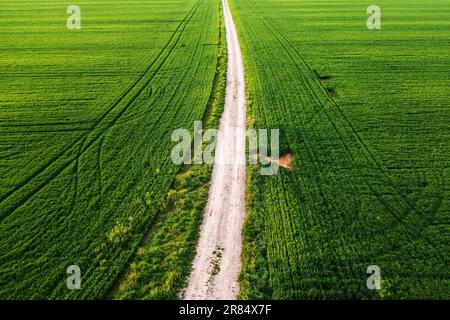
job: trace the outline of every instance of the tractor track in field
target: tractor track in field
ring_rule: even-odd
[[[368,161],[373,163],[382,177],[392,189],[404,202],[409,209],[409,212],[420,212],[416,205],[412,202],[399,190],[390,177],[382,168],[379,162],[370,150],[358,133],[354,126],[337,103],[326,94],[326,90],[321,82],[319,81],[319,85],[327,99],[331,104],[339,113],[343,117],[344,121],[348,126],[356,139],[358,143],[365,152],[365,156]],[[306,78],[304,76],[305,82],[313,95],[314,98],[332,125],[335,131],[338,135],[342,144],[354,162],[354,158],[350,155],[352,154],[348,145],[337,128],[335,123],[331,117],[327,113],[324,106]],[[367,178],[364,179],[368,187],[379,201],[391,215],[394,218],[400,223],[403,223],[405,218],[405,213],[402,214],[396,209],[387,203],[369,182]],[[287,48],[284,46],[279,38],[282,38],[287,45],[292,49],[311,74],[314,73],[302,56],[289,40],[283,35],[272,25],[263,20],[269,30],[271,28],[273,29],[272,33],[284,48],[288,52]],[[413,234],[422,234],[424,240],[428,242],[434,248],[436,244],[434,240],[424,235],[422,231],[414,226],[411,226]],[[288,53],[291,59],[295,61],[292,56]],[[438,252],[436,253],[442,257],[442,255]]]
[[[195,257],[192,268],[188,286],[182,293],[182,297],[189,300],[222,299],[228,300],[237,298],[239,287],[238,277],[241,269],[242,231],[245,218],[245,200],[246,178],[245,149],[246,133],[246,100],[243,62],[236,29],[232,17],[227,0],[222,0],[222,6],[226,32],[228,59],[225,104],[223,113],[220,123],[208,201],[205,210]]]
[[[343,146],[352,160],[355,161],[350,148],[336,126],[335,122],[325,110],[325,103],[319,97],[313,88],[310,82],[303,73],[303,71],[289,51],[289,47],[311,75],[315,74],[309,65],[300,53],[289,40],[270,23],[263,18],[258,11],[252,1],[246,1],[252,4],[253,11],[265,26],[270,33],[274,36],[289,56],[295,65],[301,75],[311,94],[310,96],[316,101],[318,106],[323,112],[333,127],[334,130],[339,137]],[[317,82],[325,98],[324,100],[329,102],[337,111],[347,125],[354,136],[357,143],[363,151],[364,156],[368,161],[373,163],[380,174],[382,179],[392,188],[393,192],[401,198],[409,209],[409,212],[420,212],[415,203],[411,202],[406,195],[402,193],[394,183],[389,175],[384,171],[379,162],[361,137],[352,123],[345,114],[339,105],[335,102],[333,98],[329,97],[324,86],[316,76]],[[369,182],[367,178],[364,179],[368,187],[381,204],[392,217],[401,224],[405,218],[405,213],[401,213],[395,208],[388,204],[374,188]],[[427,236],[418,227],[411,226],[413,234],[418,234],[422,235],[423,239],[434,248],[437,245],[435,240]],[[435,251],[439,256],[444,258],[439,251]]]
[[[163,48],[142,74],[95,123],[89,131],[78,136],[62,150],[45,164],[0,197],[0,221],[12,213],[24,204],[49,183],[65,170],[80,157],[112,127],[113,127],[122,116],[134,103],[156,76],[173,52],[177,45],[187,26],[197,11],[202,0],[198,0],[190,10],[177,27]],[[5,205],[5,203],[10,197],[50,169],[51,171],[46,177],[44,177],[42,182],[38,182],[31,190],[22,194],[22,198]],[[125,102],[125,107],[119,111],[117,115],[106,123],[104,128],[100,128],[106,117],[129,97],[130,101]],[[55,169],[51,170],[51,167],[66,154],[68,159],[60,164]],[[75,146],[80,146],[80,151],[70,154]],[[160,58],[162,60],[153,72],[150,72]],[[96,129],[100,127],[99,132],[91,139],[88,138],[91,134],[95,134]],[[138,91],[132,94],[135,88]],[[148,79],[144,80],[147,75]]]
[[[189,68],[183,68],[183,74],[177,79],[179,80],[176,87],[171,93],[166,103],[168,107],[172,104],[175,98],[181,91],[179,90],[188,72]],[[102,182],[101,155],[103,142],[106,134],[112,127],[110,127],[105,130],[105,134],[100,138],[99,145],[97,155],[97,160],[100,188],[103,193],[102,186]],[[156,124],[155,122],[153,125],[146,129],[147,135],[143,136],[140,143],[138,148],[130,155],[129,160],[120,168],[126,168],[137,152],[143,145],[148,144],[147,136],[152,132]],[[153,100],[157,99],[162,96],[166,95],[166,90],[165,86],[161,86],[158,82],[155,82],[156,86],[160,91],[154,91],[152,89],[151,81],[147,86],[143,88],[145,91],[146,87],[153,95]],[[195,49],[190,55],[189,62],[185,65],[190,67],[193,63],[194,58],[198,52],[200,48],[200,41],[197,41]],[[203,34],[205,31],[205,24],[202,24],[201,30],[199,34]],[[195,68],[196,73],[201,63],[200,59],[196,64]],[[147,99],[151,96],[148,92],[144,92]],[[175,114],[172,119],[173,120],[177,119],[177,114]],[[133,186],[137,182],[136,179],[133,179]],[[183,93],[183,98],[187,93]],[[156,96],[156,92],[159,94]],[[156,70],[155,74],[158,72]],[[162,113],[165,111],[161,111]]]

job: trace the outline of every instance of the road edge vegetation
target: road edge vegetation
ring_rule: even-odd
[[[180,292],[186,287],[195,253],[205,206],[207,202],[212,168],[211,164],[183,165],[178,173],[172,186],[160,211],[146,236],[133,255],[125,271],[110,293],[109,298],[116,299],[180,299]],[[223,9],[219,6],[220,26],[217,50],[217,60],[214,81],[208,103],[203,118],[203,130],[218,127],[224,106],[227,64],[227,54]]]

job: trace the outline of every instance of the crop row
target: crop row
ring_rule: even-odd
[[[20,88],[10,91],[1,89],[0,143],[1,147],[0,246],[0,298],[100,298],[106,295],[123,272],[130,258],[160,210],[179,168],[171,162],[171,132],[178,128],[192,128],[193,121],[202,119],[211,93],[217,60],[218,18],[217,2],[200,0],[183,2],[166,1],[162,7],[156,1],[139,1],[122,6],[120,2],[88,4],[81,4],[83,22],[81,31],[70,31],[56,24],[58,6],[49,2],[30,5],[26,2],[7,2],[10,12],[20,12],[31,19],[36,11],[47,24],[36,20],[32,26],[19,24],[22,19],[11,17],[9,21],[15,28],[2,31],[9,41],[7,47],[18,56],[4,54],[8,62],[2,66],[2,74],[11,84],[6,88]],[[81,270],[81,290],[68,290],[66,286],[66,267],[77,264]],[[20,41],[13,42],[11,34],[23,35]]]
[[[445,157],[449,150],[448,127],[441,122],[446,111],[443,85],[448,77],[438,66],[445,60],[433,61],[434,55],[443,52],[442,15],[427,22],[425,31],[405,27],[393,19],[401,17],[402,4],[381,3],[391,27],[374,34],[365,28],[365,8],[359,10],[355,0],[347,5],[340,1],[274,1],[232,0],[231,4],[240,36],[245,62],[250,117],[256,128],[280,128],[282,154],[290,152],[294,156],[293,171],[283,170],[276,176],[260,176],[252,167],[249,188],[249,216],[244,232],[244,264],[241,280],[241,297],[286,299],[387,298],[445,298],[449,296],[448,237],[449,224],[445,217],[449,210],[448,195],[449,172]],[[381,290],[369,290],[366,285],[367,268],[372,265],[380,266],[382,276]],[[425,4],[417,4],[410,11],[429,19]],[[414,46],[418,38],[435,49],[416,52]],[[435,93],[418,92],[410,93],[407,88],[427,85]],[[427,112],[430,105],[437,111],[431,123]],[[404,43],[393,44],[391,38],[404,39]],[[393,65],[398,66],[398,72],[393,72]],[[434,155],[429,158],[427,151],[433,151]]]

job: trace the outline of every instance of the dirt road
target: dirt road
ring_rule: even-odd
[[[236,299],[239,290],[238,277],[241,267],[242,238],[241,234],[245,216],[245,190],[246,186],[245,163],[245,145],[246,107],[244,71],[241,53],[236,30],[227,1],[222,0],[224,16],[228,54],[226,97],[223,116],[220,122],[214,165],[208,202],[206,207],[196,254],[188,286],[184,293],[184,299]]]

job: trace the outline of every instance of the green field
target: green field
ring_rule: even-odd
[[[151,224],[163,205],[179,168],[172,163],[170,155],[173,144],[169,138],[175,128],[193,129],[193,121],[203,119],[212,92],[219,52],[218,42],[220,22],[219,2],[215,1],[79,1],[82,14],[82,30],[67,30],[66,23],[68,2],[62,1],[2,1],[0,28],[1,47],[0,66],[0,298],[100,298],[105,296],[122,274],[132,254],[147,233]],[[82,269],[83,290],[68,291],[66,287],[66,268],[74,263]]]
[[[193,121],[204,120],[204,128],[217,128],[224,103],[226,67],[226,45],[220,0],[124,0],[76,1],[81,10],[81,30],[66,29],[67,7],[73,3],[60,0],[3,0],[0,13],[0,299],[177,299],[188,278],[210,185],[211,167],[207,165],[177,166],[171,162],[172,132],[180,127],[193,131]],[[281,153],[294,155],[293,171],[282,168],[276,176],[261,176],[259,167],[248,166],[247,219],[244,229],[243,269],[240,278],[240,299],[363,299],[450,298],[450,107],[450,2],[445,0],[367,2],[358,0],[228,0],[238,32],[245,66],[248,125],[255,128],[281,129]],[[67,266],[78,265],[82,272],[82,290],[66,290]],[[374,3],[382,9],[382,30],[368,30],[366,8]],[[371,265],[380,266],[382,290],[367,290],[367,267]]]
[[[294,154],[294,172],[283,171],[275,177],[263,177],[253,169],[249,207],[249,216],[245,231],[244,269],[241,278],[241,298],[300,298],[446,298],[450,296],[449,239],[450,185],[450,110],[448,106],[450,75],[449,29],[450,3],[443,1],[377,1],[382,10],[382,29],[371,31],[366,28],[366,8],[372,3],[361,1],[278,1],[230,0],[243,47],[250,104],[249,118],[257,128],[282,128],[282,150]],[[379,265],[382,276],[382,290],[368,290],[366,286],[368,265]]]

